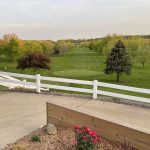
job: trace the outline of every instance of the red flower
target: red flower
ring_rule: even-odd
[[[98,136],[95,134],[91,135],[95,138]]]
[[[96,141],[98,140],[94,139],[92,140],[93,144],[96,144],[98,142]]]
[[[91,136],[96,137],[97,136],[95,131],[93,130],[92,129],[89,133]]]
[[[86,138],[85,134],[82,138],[82,139],[86,139]]]
[[[90,129],[86,127],[84,129],[85,132],[90,132]]]
[[[91,130],[93,135],[97,135],[96,134],[95,130]]]

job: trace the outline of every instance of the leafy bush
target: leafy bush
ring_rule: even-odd
[[[32,68],[34,71],[34,75],[36,72],[36,70],[41,69],[46,69],[50,70],[50,65],[49,67],[50,61],[50,60],[48,56],[47,57],[44,53],[36,52],[32,52],[34,53],[30,53],[24,56],[18,60],[17,70],[18,69],[19,69],[23,70]]]
[[[101,140],[102,139],[98,136],[97,135],[95,131],[93,130],[88,129],[90,128],[84,127],[76,126],[74,127],[75,137],[75,143],[74,141],[75,150],[93,150],[96,148],[97,142],[98,144]]]
[[[33,135],[31,138],[32,142],[40,142],[41,140],[40,141],[40,136],[38,135]]]

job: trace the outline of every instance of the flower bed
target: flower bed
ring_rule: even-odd
[[[74,132],[75,131],[71,128],[68,128],[58,127],[58,133],[55,135],[48,135],[46,131],[46,127],[43,127],[43,128],[36,131],[20,139],[16,142],[12,144],[10,144],[3,150],[74,150],[74,144],[77,144],[77,140],[76,142],[77,137],[76,137],[78,134]],[[81,134],[83,140],[89,139],[89,137],[95,146],[96,143],[96,150],[124,150],[124,148],[122,144],[117,142],[112,142],[104,138],[99,138],[97,135],[96,136],[94,131],[91,132],[91,136],[90,135],[89,136],[90,132],[88,132],[88,128],[87,127],[86,132],[87,134],[82,136]],[[133,150],[133,148],[126,147],[126,150]],[[33,136],[35,140],[36,139],[38,139],[37,142],[33,142]],[[36,138],[35,135],[39,136]],[[85,136],[87,137],[83,137],[83,136]],[[97,141],[101,140],[100,141],[100,142]],[[93,140],[95,139],[96,141]],[[96,138],[93,138],[94,137]]]

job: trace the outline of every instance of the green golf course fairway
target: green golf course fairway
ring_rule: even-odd
[[[133,64],[132,73],[131,75],[127,75],[123,74],[120,79],[119,83],[116,82],[116,76],[115,74],[111,75],[105,75],[103,71],[105,67],[105,62],[106,58],[105,56],[101,56],[95,52],[87,49],[78,48],[78,47],[62,56],[51,56],[51,70],[40,70],[36,73],[39,73],[44,76],[51,76],[58,77],[75,79],[88,80],[95,80],[95,79],[101,82],[104,82],[117,84],[130,86],[144,88],[150,88],[150,63],[147,63],[143,69],[141,63],[135,63]],[[32,69],[28,69],[23,71],[19,70],[16,70],[15,65],[10,61],[2,60],[0,63],[0,69],[1,71],[12,72],[16,72],[26,74],[33,74],[33,70]],[[125,91],[121,91],[121,93],[130,93],[126,91]],[[144,95],[145,97],[145,94],[139,94],[135,93],[134,95]],[[110,89],[109,91],[115,91]],[[7,67],[6,71],[5,67]],[[147,94],[146,97],[148,96],[149,97]]]

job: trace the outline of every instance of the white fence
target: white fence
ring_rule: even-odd
[[[62,90],[73,91],[78,92],[89,93],[93,94],[93,99],[97,99],[98,94],[99,95],[102,95],[119,98],[126,99],[134,101],[149,103],[150,103],[150,98],[146,98],[134,96],[123,94],[116,93],[103,91],[104,90],[98,90],[98,87],[104,87],[113,89],[117,89],[127,91],[129,91],[141,93],[150,94],[150,89],[137,88],[133,87],[118,85],[106,83],[96,81],[98,80],[91,81],[87,81],[70,79],[59,78],[51,77],[46,77],[39,75],[41,74],[34,75],[30,75],[14,73],[4,72],[0,72],[0,76],[5,76],[17,77],[25,79],[34,79],[36,80],[35,84],[34,82],[24,82],[24,80],[22,81],[17,81],[9,79],[0,79],[0,83],[11,83],[20,85],[21,84],[25,86],[35,86],[36,92],[40,93],[41,92],[41,88],[55,89]],[[72,87],[59,85],[49,84],[45,84],[40,82],[43,80],[50,81],[67,83],[71,83],[83,85],[90,85],[94,88],[91,89],[83,88]]]

